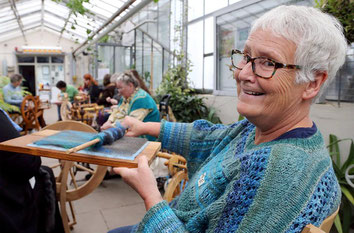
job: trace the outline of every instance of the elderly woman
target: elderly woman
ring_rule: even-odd
[[[190,124],[163,122],[162,124],[137,122],[128,117],[122,124],[130,127],[127,135],[134,136],[147,133],[159,137],[163,148],[183,155],[188,161],[189,183],[183,192],[170,205],[162,199],[145,158],[140,158],[138,169],[114,168],[141,196],[148,212],[138,225],[115,230],[118,232],[294,232],[301,232],[305,225],[310,223],[319,226],[321,222],[338,208],[341,198],[341,192],[322,136],[315,124],[309,117],[311,103],[326,83],[333,79],[337,71],[344,61],[346,52],[346,42],[342,32],[342,28],[336,19],[313,8],[301,6],[280,6],[265,14],[256,21],[251,30],[243,51],[234,50],[232,54],[238,93],[237,110],[248,119],[227,126],[214,125],[209,122],[200,120]]]
[[[106,122],[102,125],[101,130],[103,130],[114,126],[118,122],[124,119],[125,116],[130,116],[141,121],[146,122],[160,122],[160,116],[155,102],[149,94],[139,86],[140,81],[130,70],[121,74],[116,74],[112,75],[112,79],[116,79],[116,84],[119,94],[124,98],[121,98],[118,104],[118,107],[114,109],[112,113]],[[151,140],[156,140],[156,138],[148,135],[145,137]]]
[[[23,100],[21,85],[23,78],[24,77],[20,74],[12,74],[10,78],[10,83],[3,87],[4,100],[9,104],[14,105],[20,107]]]

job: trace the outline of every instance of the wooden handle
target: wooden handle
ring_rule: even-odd
[[[173,156],[170,154],[162,152],[158,152],[157,155],[157,157],[166,158],[164,159],[169,159]]]
[[[66,153],[68,154],[79,151],[80,150],[84,149],[101,141],[99,140],[101,139],[97,138],[95,139],[80,145],[67,150]]]

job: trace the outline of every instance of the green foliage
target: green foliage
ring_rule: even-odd
[[[56,3],[65,2],[66,6],[70,9],[72,14],[74,14],[77,18],[78,14],[83,15],[89,16],[87,15],[92,15],[94,14],[82,4],[87,3],[91,2],[89,1],[91,0],[69,0],[65,1],[61,0],[51,0]],[[76,29],[75,25],[78,25],[77,21],[75,19],[73,24],[72,22],[71,29],[75,30]],[[86,32],[88,36],[92,31],[93,30],[87,29]],[[92,40],[92,36],[88,38],[90,39],[88,40]],[[88,25],[90,25],[89,22]],[[63,29],[64,31],[64,28]]]
[[[145,71],[142,77],[144,82],[147,86],[150,86],[151,76],[150,72],[149,71]]]
[[[69,0],[66,2],[66,6],[73,11],[72,12],[76,17],[78,13],[82,15],[86,14],[84,13],[89,13],[90,11],[86,8],[83,5],[84,2],[89,3],[89,0]],[[57,3],[62,2],[62,0],[51,0]]]
[[[343,26],[344,30],[344,34],[348,42],[349,43],[354,42],[354,1],[352,0],[315,0],[316,4],[316,7],[321,9],[322,11],[330,14],[334,16],[340,21]]]
[[[110,37],[108,34],[104,35],[99,41],[99,43],[107,43],[109,41]]]
[[[156,97],[158,103],[160,101],[162,96],[166,94],[170,94],[171,98],[169,102],[177,121],[186,122],[192,122],[198,119],[205,119],[210,121],[214,123],[221,123],[219,117],[217,117],[215,109],[209,109],[203,102],[203,98],[199,97],[196,93],[194,89],[189,87],[188,75],[191,70],[191,64],[189,60],[185,58],[184,53],[176,54],[177,64],[169,65],[168,69],[163,76],[163,79],[160,85],[156,91],[157,96]]]
[[[339,140],[335,135],[330,134],[329,139],[329,143],[328,147],[330,155],[332,159],[333,167],[341,188],[342,193],[342,197],[340,209],[339,213],[336,218],[334,222],[338,233],[349,233],[350,226],[354,224],[354,210],[353,212],[354,206],[354,188],[349,185],[346,179],[345,174],[346,171],[349,166],[354,164],[354,143],[352,139],[343,139]],[[341,167],[341,158],[339,146],[339,142],[343,141],[347,141],[351,141],[350,149],[348,157],[343,163]],[[354,175],[354,169],[349,170],[349,175]]]

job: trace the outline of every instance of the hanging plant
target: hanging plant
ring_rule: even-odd
[[[344,34],[347,40],[348,44],[354,42],[354,1],[352,0],[315,0],[316,6],[318,8],[322,11],[330,14],[337,18],[341,23],[343,26],[344,30]]]
[[[86,17],[90,18],[91,15],[94,15],[91,11],[84,6],[84,3],[90,3],[90,0],[68,0],[65,4],[70,10],[70,14],[74,14],[77,18],[78,14],[79,14],[83,16],[85,15]],[[74,18],[73,22],[74,21],[71,25],[71,29],[74,30],[76,30],[76,26],[78,26],[78,24],[76,20]],[[86,29],[86,33],[88,36],[88,40],[92,40],[93,37],[88,35],[92,33],[92,30],[90,29]],[[58,4],[64,0],[51,0],[54,2],[58,3]],[[75,43],[77,43],[79,39],[75,39]],[[91,26],[90,23],[87,23],[88,26]],[[66,29],[64,28],[63,28],[62,31]],[[91,20],[95,21],[94,19]]]

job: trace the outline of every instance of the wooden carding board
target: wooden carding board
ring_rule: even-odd
[[[149,142],[147,146],[142,150],[136,158],[132,161],[122,159],[105,157],[85,154],[78,153],[74,153],[68,154],[64,151],[60,151],[46,148],[27,146],[30,144],[45,137],[50,136],[54,134],[60,132],[55,130],[44,130],[28,135],[27,135],[10,140],[0,143],[0,150],[15,152],[33,155],[59,159],[79,162],[83,162],[100,165],[106,166],[121,167],[137,167],[137,158],[140,156],[146,156],[150,164],[155,157],[157,152],[160,150],[161,144],[160,142]]]

